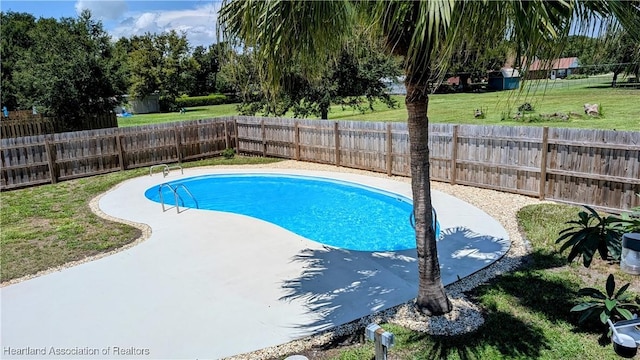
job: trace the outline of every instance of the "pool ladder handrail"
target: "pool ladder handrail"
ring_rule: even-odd
[[[159,164],[150,166],[149,171],[149,175],[152,176],[153,174],[153,169],[160,167],[164,168],[162,169],[163,177],[169,176],[168,175],[171,169],[180,169],[182,175],[183,173],[184,175],[183,167],[179,164],[170,165],[162,163],[163,164]]]
[[[176,184],[173,186],[168,183],[164,183],[159,185],[158,192],[159,190],[159,196],[162,207],[163,212],[169,209],[165,209],[165,204],[162,191],[162,188],[166,186],[173,192],[174,196],[175,206],[178,214],[180,213],[179,206],[181,200],[184,208],[184,201],[178,192],[178,189],[183,189],[189,195],[196,205],[196,209],[199,209],[199,205],[193,194],[192,194],[184,184],[180,183]]]

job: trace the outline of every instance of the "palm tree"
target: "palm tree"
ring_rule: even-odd
[[[557,1],[527,0],[497,2],[491,0],[477,1],[436,0],[426,1],[301,1],[225,0],[219,14],[220,31],[228,39],[239,39],[243,45],[250,47],[261,61],[266,94],[273,96],[283,84],[281,74],[292,65],[302,66],[312,76],[318,59],[323,59],[326,54],[336,52],[356,24],[368,26],[372,34],[381,36],[386,42],[389,53],[404,56],[404,63],[411,169],[419,276],[419,289],[415,306],[426,315],[439,315],[451,311],[452,307],[442,285],[433,224],[429,169],[428,122],[427,114],[430,83],[445,71],[447,62],[455,45],[465,40],[482,38],[486,34],[502,34],[516,43],[521,57],[532,58],[545,49],[557,50],[558,46],[546,46],[551,42],[558,44],[569,35],[570,28],[577,18],[583,26],[615,25],[612,19],[617,19],[628,29],[640,30],[640,2],[598,0],[581,2],[574,0]]]

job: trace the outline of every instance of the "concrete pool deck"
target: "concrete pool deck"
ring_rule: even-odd
[[[1,358],[143,358],[147,359],[222,358],[288,342],[412,300],[417,292],[417,271],[415,250],[370,253],[329,248],[258,219],[228,213],[189,209],[176,214],[175,207],[163,213],[160,204],[147,200],[143,191],[157,184],[190,176],[218,173],[281,173],[323,177],[359,183],[411,197],[410,185],[390,179],[338,172],[262,169],[208,169],[173,171],[165,178],[160,174],[128,180],[104,195],[99,202],[100,209],[110,216],[150,225],[153,234],[145,241],[117,254],[1,288]],[[479,209],[454,197],[434,190],[432,196],[444,236],[438,243],[444,285],[476,272],[502,256],[509,248],[508,232],[495,220]],[[68,352],[60,356],[50,351]]]

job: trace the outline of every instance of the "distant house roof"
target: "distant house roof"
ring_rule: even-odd
[[[557,69],[568,69],[575,68],[579,67],[578,58],[576,57],[569,57],[565,58],[561,58],[550,61],[548,60],[536,60],[530,64],[528,71],[546,70]]]

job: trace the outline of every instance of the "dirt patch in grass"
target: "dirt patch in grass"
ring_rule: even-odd
[[[619,263],[613,262],[609,262],[598,259],[594,259],[589,269],[580,265],[574,264],[569,266],[573,272],[575,272],[585,284],[593,284],[591,286],[604,290],[606,281],[609,274],[614,274],[616,283],[616,289],[627,283],[631,284],[630,285],[628,290],[636,294],[640,294],[640,276],[628,274],[621,271]]]

